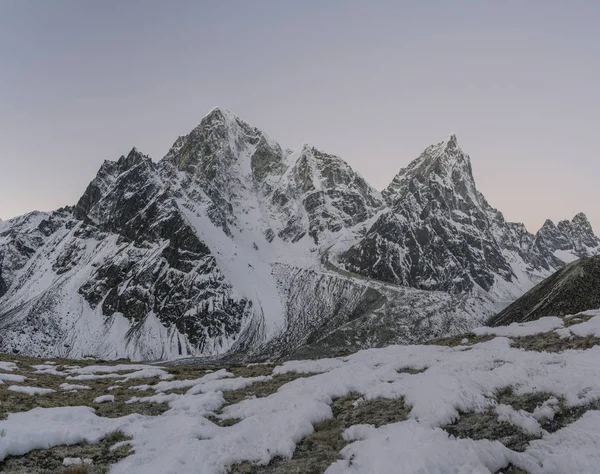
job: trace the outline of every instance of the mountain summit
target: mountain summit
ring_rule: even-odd
[[[438,189],[444,189],[448,191],[447,195],[453,199],[460,198],[467,204],[478,204],[474,180],[469,156],[465,154],[459,146],[456,135],[452,134],[445,140],[435,145],[430,146],[424,150],[422,154],[399,172],[388,186],[381,193],[389,204],[393,206],[395,202],[402,200],[411,187],[415,190],[421,189],[425,186],[431,186],[435,180]],[[461,193],[452,196],[455,191]]]
[[[340,259],[347,270],[391,283],[412,286],[428,290],[440,290],[459,293],[479,288],[502,300],[527,288],[542,275],[572,259],[599,253],[600,241],[593,233],[584,214],[578,214],[572,222],[564,221],[559,224],[560,229],[544,227],[537,236],[530,235],[521,224],[507,223],[501,213],[491,207],[476,187],[469,156],[462,151],[455,135],[450,135],[446,140],[425,149],[421,155],[398,173],[390,184],[382,193],[389,207],[373,225],[364,238],[349,249]],[[523,279],[522,269],[530,276]]]
[[[90,355],[107,358],[157,359],[204,356],[262,360],[297,354],[324,354],[344,350],[415,341],[467,330],[495,312],[496,303],[510,301],[572,259],[600,253],[600,244],[583,213],[554,225],[549,220],[535,237],[521,224],[506,222],[501,213],[490,206],[475,186],[469,156],[462,151],[455,135],[429,148],[397,174],[382,194],[374,189],[341,158],[308,145],[293,153],[226,109],[214,108],[188,134],[178,137],[164,159],[155,162],[135,148],[115,161],[105,161],[76,205],[48,213],[36,212],[0,223],[0,351],[72,357]]]

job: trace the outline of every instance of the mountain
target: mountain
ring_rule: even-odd
[[[550,220],[546,220],[544,224],[537,234],[533,246],[539,252],[545,255],[551,255],[560,261],[568,263],[579,258],[596,255],[600,252],[600,242],[595,235],[589,222],[585,214],[579,213],[570,221],[566,220],[560,221],[557,226]]]
[[[179,137],[162,160],[155,162],[135,148],[115,161],[105,161],[77,203],[50,213],[35,212],[0,223],[0,351],[49,356],[94,356],[106,358],[165,359],[194,356],[263,359],[404,343],[465,331],[489,317],[502,302],[511,301],[573,257],[597,254],[600,245],[583,214],[531,236],[522,224],[506,223],[501,213],[490,207],[475,186],[469,157],[460,150],[455,135],[432,147],[399,173],[381,194],[340,158],[305,144],[297,153],[284,149],[276,142],[226,109],[214,108],[189,134]]]
[[[429,147],[407,167],[401,170],[382,194],[388,206],[362,239],[349,248],[338,260],[348,271],[387,282],[429,290],[440,290],[452,293],[461,293],[482,290],[498,300],[509,300],[569,260],[600,253],[600,241],[593,233],[585,215],[579,213],[572,222],[564,221],[550,232],[547,224],[535,236],[529,233],[522,224],[506,222],[501,213],[490,206],[475,186],[470,159],[460,148],[454,134],[444,141]]]
[[[588,310],[600,308],[600,256],[579,259],[559,270],[529,291],[490,320],[490,325],[496,326],[505,325],[515,322],[519,323],[536,320],[544,316],[575,314]]]

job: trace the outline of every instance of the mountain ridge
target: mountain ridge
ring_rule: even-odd
[[[110,358],[160,359],[193,356],[284,357],[308,345],[322,351],[411,342],[465,330],[485,320],[504,301],[511,301],[572,258],[600,252],[600,242],[583,214],[535,235],[528,233],[522,224],[506,222],[476,188],[469,157],[460,148],[455,134],[430,147],[397,174],[381,194],[341,158],[305,144],[299,152],[284,151],[279,144],[226,109],[213,108],[189,134],[178,137],[166,156],[156,162],[135,148],[115,161],[105,161],[75,206],[48,213],[33,213],[0,223],[0,350],[47,355],[94,355]]]

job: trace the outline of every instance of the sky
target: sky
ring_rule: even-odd
[[[536,231],[548,217],[557,221],[584,211],[600,234],[600,156],[598,149],[600,122],[600,5],[599,1],[507,0],[447,1],[259,0],[190,1],[118,0],[0,0],[0,218],[5,219],[36,209],[49,210],[76,203],[104,160],[116,160],[134,146],[159,161],[178,136],[187,134],[213,106],[226,107],[288,148],[299,149],[305,142],[342,157],[379,190],[426,147],[456,132],[461,148],[470,155],[477,186],[491,205],[502,211],[508,220],[524,222],[530,231]]]

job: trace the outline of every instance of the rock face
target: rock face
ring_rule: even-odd
[[[429,290],[438,290],[459,293],[480,289],[499,298],[517,293],[569,260],[599,253],[600,241],[593,233],[585,215],[579,213],[572,222],[564,221],[550,233],[546,224],[536,236],[528,233],[522,224],[506,222],[500,212],[492,208],[475,186],[469,157],[459,148],[455,134],[446,140],[426,149],[421,156],[399,172],[382,194],[388,206],[368,231],[366,235],[341,256],[340,261],[347,270],[387,282]]]
[[[0,223],[0,350],[43,355],[74,356],[93,355],[108,358],[158,359],[193,356],[266,358],[313,351],[320,353],[414,341],[469,329],[494,312],[496,301],[511,301],[570,259],[597,254],[600,244],[583,214],[555,226],[548,221],[535,237],[520,224],[506,222],[501,213],[490,207],[475,187],[469,158],[459,147],[455,135],[430,148],[397,175],[381,195],[340,158],[306,145],[298,152],[283,151],[280,145],[227,110],[213,109],[189,134],[178,138],[163,160],[156,163],[136,149],[116,161],[105,161],[76,205],[49,213],[36,212]]]
[[[569,264],[546,279],[491,319],[490,324],[496,326],[507,325],[514,322],[523,322],[535,320],[545,316],[575,314],[588,310],[600,308],[600,256],[581,258]]]
[[[596,237],[588,220],[585,214],[579,212],[571,221],[565,220],[561,221],[556,225],[550,220],[546,220],[544,224],[537,234],[533,246],[535,250],[544,255],[551,255],[560,261],[565,262],[570,262],[579,258],[596,255],[599,253],[600,245],[600,240]]]

